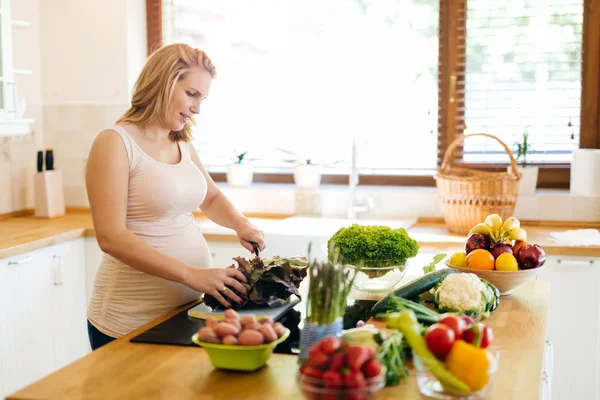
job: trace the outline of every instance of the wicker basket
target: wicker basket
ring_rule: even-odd
[[[487,134],[471,134],[457,137],[449,146],[444,156],[442,164],[435,177],[444,217],[448,230],[453,233],[462,234],[467,234],[473,226],[484,221],[488,215],[497,213],[504,219],[512,215],[517,201],[521,176],[516,161],[507,145],[495,136]],[[510,172],[492,172],[454,166],[454,153],[463,140],[473,136],[487,137],[495,140],[503,146],[510,159],[511,165]]]

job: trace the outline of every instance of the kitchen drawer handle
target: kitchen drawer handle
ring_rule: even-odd
[[[557,264],[565,264],[563,263],[582,265],[590,265],[594,264],[594,260],[593,259],[587,260],[568,260],[557,259]]]
[[[27,256],[17,261],[9,261],[8,265],[21,265],[26,263],[29,262],[32,258],[31,256]]]
[[[63,284],[63,266],[62,257],[58,255],[54,255],[52,260],[53,266],[54,284],[55,286],[59,286]]]
[[[553,368],[553,345],[551,341],[550,340],[546,340],[545,347],[545,358],[544,373],[548,380],[550,384],[552,380]]]

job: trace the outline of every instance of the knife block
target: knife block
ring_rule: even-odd
[[[64,198],[62,177],[62,173],[58,170],[50,170],[52,171],[37,172],[34,178],[34,188],[35,198],[34,202],[35,208],[35,216],[41,218],[52,218],[62,216],[65,214]]]

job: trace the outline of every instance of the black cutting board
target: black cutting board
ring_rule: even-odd
[[[174,316],[166,320],[152,328],[129,340],[132,342],[160,344],[167,344],[189,346],[196,346],[191,340],[192,335],[198,332],[199,329],[205,325],[205,321],[189,317],[187,313],[188,309],[185,309]]]

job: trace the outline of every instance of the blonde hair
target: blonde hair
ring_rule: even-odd
[[[189,70],[195,67],[200,67],[204,69],[214,78],[216,74],[216,69],[209,57],[202,51],[185,44],[171,44],[158,49],[149,56],[133,88],[131,106],[116,122],[117,124],[126,122],[145,126],[154,122],[163,122],[167,112],[168,107],[175,85],[180,79],[184,79]],[[181,131],[172,131],[168,134],[171,140],[188,142],[192,139],[191,130],[191,124],[187,123]]]

